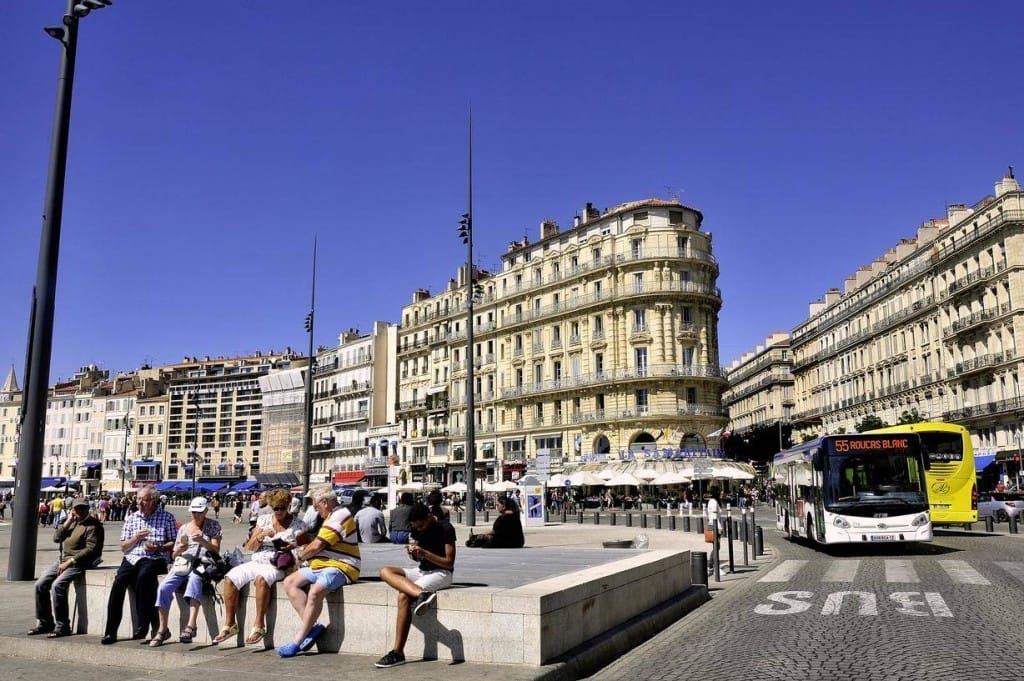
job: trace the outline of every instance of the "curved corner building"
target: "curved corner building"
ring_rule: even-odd
[[[717,323],[721,300],[710,234],[701,231],[702,213],[677,202],[652,199],[620,205],[601,213],[589,204],[570,230],[561,231],[553,221],[541,222],[541,240],[510,242],[498,273],[474,272],[485,292],[474,308],[475,439],[478,477],[517,480],[540,450],[547,452],[553,474],[570,464],[705,448],[709,436],[723,428],[727,420],[720,398],[726,386],[719,364]],[[399,378],[397,416],[401,424],[400,481],[449,483],[462,479],[465,459],[466,389],[465,269],[437,296],[421,289],[403,312],[397,354]]]

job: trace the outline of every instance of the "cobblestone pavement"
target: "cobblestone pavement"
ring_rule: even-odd
[[[1024,536],[994,535],[956,530],[942,531],[931,544],[896,546],[845,547],[823,550],[765,531],[778,557],[774,564],[732,588],[591,677],[597,681],[641,678],[653,681],[691,677],[752,681],[925,679],[935,681],[1018,679],[1024,664],[1024,627],[1021,617],[1024,594]]]

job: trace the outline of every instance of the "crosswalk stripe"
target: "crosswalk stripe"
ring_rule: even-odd
[[[856,576],[860,566],[861,560],[844,560],[842,561],[836,561],[831,564],[822,579],[823,582],[852,582]]]
[[[997,562],[994,563],[1019,581],[1024,582],[1024,564],[1016,562]]]
[[[910,560],[885,560],[885,571],[886,581],[892,583],[919,583],[920,579],[915,570]]]
[[[805,560],[784,560],[780,565],[769,572],[757,581],[761,582],[787,582],[809,562]]]
[[[985,585],[992,584],[987,579],[965,561],[959,560],[938,560],[939,564],[954,582],[966,584]]]

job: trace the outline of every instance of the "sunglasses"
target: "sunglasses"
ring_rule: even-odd
[[[274,511],[287,511],[289,507],[285,506],[275,506],[271,508]]]

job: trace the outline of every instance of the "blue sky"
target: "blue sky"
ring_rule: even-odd
[[[476,250],[480,265],[495,265],[510,239],[537,236],[540,219],[553,218],[565,228],[588,200],[603,209],[633,199],[674,196],[703,211],[721,267],[720,354],[724,365],[776,330],[790,330],[806,317],[808,303],[956,202],[975,203],[1015,161],[1024,171],[1020,38],[1024,7],[1020,2],[702,3],[633,1],[416,2],[119,0],[84,19],[80,35],[61,251],[51,378],[68,377],[79,365],[95,363],[114,371],[196,355],[227,355],[307,346],[302,320],[308,308],[312,237],[320,239],[316,344],[333,345],[341,328],[369,329],[373,319],[396,321],[415,287],[441,288],[465,256],[454,229],[466,203],[466,117],[473,102]],[[0,5],[1,113],[0,140],[0,364],[23,372],[30,294],[35,277],[60,46],[40,29],[60,22],[64,0],[9,0]]]

